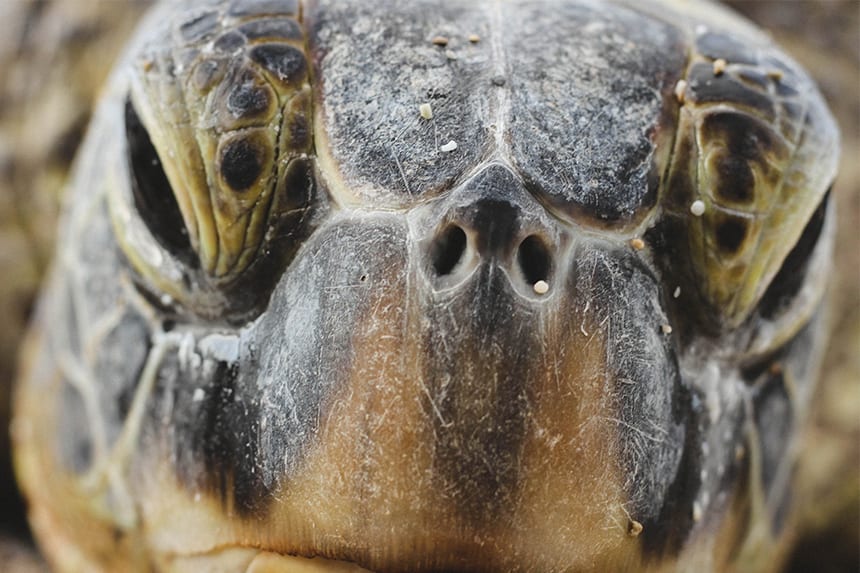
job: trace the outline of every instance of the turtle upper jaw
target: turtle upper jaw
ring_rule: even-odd
[[[659,327],[666,322],[657,281],[629,246],[564,232],[505,167],[491,166],[449,197],[408,214],[355,211],[334,216],[309,239],[273,291],[265,314],[233,335],[232,353],[206,336],[191,334],[193,347],[167,355],[161,368],[159,384],[186,389],[171,398],[153,394],[153,412],[169,407],[175,420],[195,420],[195,424],[152,425],[141,460],[171,460],[163,479],[144,483],[145,519],[158,539],[159,552],[176,554],[230,544],[238,538],[273,551],[351,561],[375,570],[506,570],[534,563],[553,571],[605,559],[637,559],[642,543],[627,533],[644,526],[645,538],[661,517],[686,444],[686,408],[672,343]],[[460,258],[446,275],[433,256],[440,237],[455,226],[466,238]],[[179,526],[173,522],[177,505],[188,506],[189,522]],[[526,258],[540,251],[541,266]],[[182,364],[190,354],[201,360]],[[178,490],[173,500],[163,492]]]

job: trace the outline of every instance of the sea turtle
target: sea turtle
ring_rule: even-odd
[[[836,128],[811,79],[753,26],[718,7],[698,2],[309,2],[282,0],[166,1],[147,18],[109,84],[75,170],[56,259],[26,347],[13,434],[20,480],[31,502],[30,519],[49,558],[59,569],[239,571],[364,568],[381,571],[456,570],[766,570],[777,567],[793,536],[791,486],[798,430],[804,422],[824,342],[822,303],[834,232],[827,194],[839,155]]]

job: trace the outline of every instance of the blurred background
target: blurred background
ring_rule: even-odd
[[[0,0],[0,17],[4,30],[0,37],[0,428],[0,571],[15,573],[45,570],[31,541],[11,471],[8,432],[10,390],[15,370],[15,356],[41,278],[50,260],[62,186],[75,152],[83,136],[100,86],[136,22],[152,0]],[[801,508],[810,533],[792,557],[790,573],[860,571],[860,245],[857,238],[860,227],[860,0],[730,0],[726,3],[763,27],[816,78],[843,132],[841,171],[833,190],[838,214],[837,265],[833,287],[833,333],[813,418],[797,483],[811,503]]]

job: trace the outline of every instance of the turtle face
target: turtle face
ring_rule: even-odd
[[[294,565],[287,556],[326,557],[380,570],[616,570],[727,564],[774,547],[783,527],[792,464],[791,439],[802,416],[821,347],[819,309],[830,240],[825,191],[833,175],[837,139],[831,119],[807,77],[756,33],[717,11],[709,26],[727,20],[735,36],[700,28],[693,16],[586,2],[409,4],[236,1],[161,6],[135,43],[102,108],[78,171],[64,249],[39,319],[64,325],[41,334],[43,353],[27,375],[21,401],[20,466],[35,506],[34,520],[51,547],[80,546],[83,560],[175,567]],[[79,540],[73,523],[84,518],[102,525],[104,535]],[[71,491],[83,510],[57,502]]]

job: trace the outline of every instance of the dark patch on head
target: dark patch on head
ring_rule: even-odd
[[[285,44],[270,43],[256,46],[250,52],[251,59],[256,62],[280,81],[286,84],[292,84],[304,78],[307,72],[307,63],[304,53],[295,47]]]
[[[201,61],[195,68],[191,77],[196,89],[205,93],[221,81],[224,76],[226,69],[226,62],[222,59],[208,58]]]
[[[241,516],[260,516],[265,510],[269,489],[261,483],[257,465],[260,461],[258,449],[260,417],[255,395],[237,384],[239,366],[203,356],[201,364],[194,366],[179,358],[179,352],[175,351],[165,356],[159,369],[151,398],[147,403],[147,419],[141,439],[145,443],[162,444],[169,450],[162,454],[173,461],[179,480],[192,492],[203,490],[213,493],[228,511],[234,511]],[[191,352],[198,353],[200,348],[192,348]],[[170,425],[166,427],[164,419],[170,420]]]
[[[451,273],[461,260],[467,244],[467,236],[461,227],[451,224],[436,232],[435,236],[428,249],[428,259],[434,273],[438,276],[445,276]]]
[[[300,25],[295,19],[289,18],[264,18],[243,24],[239,28],[242,34],[250,40],[266,39],[275,40],[290,40],[299,41],[303,39],[303,34]]]
[[[240,308],[260,309],[266,305],[273,289],[286,268],[293,260],[300,247],[317,227],[316,212],[321,208],[311,161],[305,158],[294,158],[284,169],[275,191],[271,212],[277,214],[270,222],[271,229],[265,248],[266,254],[255,257],[240,279],[230,285],[227,294]],[[247,315],[240,323],[247,321]]]
[[[771,531],[776,538],[783,530],[785,526],[793,508],[792,486],[788,485],[779,492],[775,499],[772,498],[770,501],[772,505],[772,516]],[[793,474],[789,479],[792,481],[794,477]]]
[[[712,166],[713,171],[712,176],[716,181],[716,195],[718,199],[732,203],[749,204],[755,199],[755,177],[748,159],[744,157],[726,154],[721,154],[714,162]]]
[[[249,16],[256,16],[272,14],[298,15],[298,0],[233,0],[228,9],[228,15],[236,17]]]
[[[265,114],[270,108],[272,104],[270,93],[266,88],[258,85],[253,80],[253,76],[247,75],[242,78],[242,81],[238,82],[229,93],[227,101],[227,108],[233,117],[238,119],[251,118]]]
[[[311,144],[311,129],[306,116],[302,113],[295,111],[284,117],[284,137],[282,141],[283,150],[305,150],[309,148]]]
[[[739,166],[741,162],[746,162],[749,168],[753,165],[759,165],[766,172],[770,167],[767,157],[784,158],[789,152],[770,127],[750,115],[729,111],[721,111],[707,115],[701,124],[700,138],[709,146],[720,149],[725,156],[731,158],[730,170],[726,175],[726,185],[733,184],[736,177],[737,190],[750,186],[751,173],[747,174]],[[732,194],[727,188],[724,192]]]
[[[127,140],[129,168],[135,205],[139,215],[161,245],[186,265],[193,267],[199,266],[199,260],[191,244],[185,223],[169,181],[163,169],[160,158],[130,99],[125,104],[125,124]]]
[[[149,325],[137,312],[129,310],[108,334],[112,344],[103,346],[93,366],[94,378],[99,381],[99,409],[101,413],[108,446],[112,445],[119,434],[124,424],[136,391],[151,347]]]
[[[774,102],[768,94],[750,88],[730,73],[715,75],[712,63],[696,63],[691,68],[688,77],[690,99],[697,103],[717,103],[724,104],[728,103],[750,108],[769,121],[773,121],[775,117]]]
[[[527,395],[530,373],[535,371],[537,355],[533,328],[515,308],[515,296],[504,274],[485,263],[474,276],[467,293],[445,305],[427,305],[429,328],[425,330],[422,375],[429,392],[424,408],[432,421],[436,442],[433,474],[439,482],[439,490],[451,496],[453,505],[467,522],[484,525],[493,522],[511,508],[519,479],[519,457],[526,430]]]
[[[279,186],[279,190],[282,190],[286,204],[295,209],[305,208],[309,203],[313,195],[314,183],[313,172],[311,164],[309,160],[305,158],[294,158],[287,166],[284,172],[282,185]]]
[[[514,242],[518,234],[520,225],[520,211],[518,207],[510,202],[493,199],[481,199],[468,207],[460,217],[476,232],[476,246],[479,252],[487,256],[508,253],[514,246]]]
[[[790,439],[794,432],[794,414],[790,398],[786,389],[782,372],[768,372],[767,376],[759,382],[753,394],[754,421],[757,429],[761,459],[761,477],[763,490],[768,493],[769,503],[777,473],[784,465]]]
[[[261,175],[264,161],[263,152],[260,147],[248,138],[239,138],[229,142],[222,148],[219,159],[219,169],[224,180],[232,190],[240,192],[249,189],[258,179]]]
[[[714,335],[719,334],[721,313],[719,309],[701,295],[700,290],[701,279],[691,258],[689,246],[690,242],[689,218],[686,212],[679,215],[667,215],[656,225],[647,231],[644,238],[654,254],[662,279],[664,297],[664,307],[668,314],[673,330],[673,338],[678,340],[682,348],[688,345],[695,338],[703,334]],[[675,298],[672,294],[679,286],[681,290],[679,297]]]
[[[88,410],[80,393],[68,380],[63,380],[59,390],[56,427],[56,437],[57,457],[61,464],[71,472],[80,475],[86,472],[91,466],[93,462],[93,439],[90,425],[91,419],[87,414]]]
[[[745,240],[748,230],[747,221],[739,217],[728,216],[721,219],[717,224],[715,233],[718,247],[723,252],[727,254],[733,254],[739,251]]]
[[[723,59],[730,63],[741,63],[751,65],[755,65],[758,63],[756,55],[756,48],[751,46],[747,43],[743,43],[732,37],[721,33],[710,32],[701,35],[696,38],[696,47],[697,51],[706,57],[713,59]]]
[[[220,26],[219,14],[214,11],[209,11],[197,16],[190,20],[183,23],[180,27],[180,33],[183,39],[189,43],[194,43],[202,41],[209,38]]]
[[[519,236],[523,207],[518,204],[520,194],[527,196],[523,186],[510,170],[497,164],[488,167],[467,183],[468,193],[476,198],[465,206],[458,208],[454,215],[454,220],[475,232],[476,247],[483,256],[504,256],[512,252],[521,239]]]
[[[542,238],[536,235],[530,235],[523,240],[517,249],[517,263],[523,276],[528,284],[534,285],[540,281],[544,281],[550,278],[554,265],[550,251],[550,248]]]
[[[174,356],[165,362],[156,396],[165,392],[173,396],[164,395],[155,402],[172,404],[172,419],[175,425],[173,446],[180,478],[192,488],[204,488],[220,497],[222,504],[243,516],[258,515],[265,509],[264,499],[271,493],[261,482],[256,466],[258,461],[259,410],[254,399],[237,387],[238,365],[206,360],[202,369],[189,370],[179,364]]]
[[[698,151],[696,143],[694,130],[689,130],[678,134],[665,187],[665,194],[663,201],[667,210],[686,212],[691,202],[696,195],[697,171],[698,164],[696,155]]]
[[[257,462],[257,440],[259,420],[252,415],[258,411],[252,402],[237,394],[235,384],[238,368],[222,362],[218,364],[209,384],[209,393],[203,401],[200,424],[201,431],[197,438],[201,441],[201,448],[210,488],[221,493],[224,502],[230,497],[241,515],[253,514],[261,508],[261,501],[268,492],[255,469]]]
[[[228,54],[233,54],[245,46],[247,40],[241,33],[236,30],[232,30],[220,36],[214,43],[213,47],[216,51]]]
[[[784,306],[794,298],[800,290],[806,278],[807,270],[810,258],[819,240],[826,218],[830,194],[829,190],[811,217],[797,242],[784,261],[759,302],[759,311],[762,317],[770,319],[774,318]]]
[[[701,476],[700,471],[703,464],[700,444],[702,431],[697,422],[701,417],[701,407],[697,407],[688,388],[684,386],[679,386],[674,400],[678,407],[687,413],[684,429],[683,451],[678,467],[678,471],[666,492],[658,517],[643,521],[642,545],[644,554],[655,558],[667,554],[677,554],[683,546],[693,526],[692,510],[694,501],[701,485]]]
[[[588,279],[579,281],[574,300],[589,300],[595,313],[593,319],[597,324],[609,319],[625,325],[624,329],[608,329],[606,342],[607,364],[614,382],[611,394],[614,398],[611,408],[620,421],[616,429],[619,450],[618,463],[626,477],[626,490],[630,515],[642,523],[646,531],[653,526],[658,526],[667,504],[674,503],[666,498],[679,495],[677,488],[671,489],[681,473],[685,471],[684,448],[689,446],[691,407],[688,392],[683,383],[677,361],[677,351],[673,340],[651,326],[661,320],[660,290],[659,281],[645,264],[627,249],[614,250],[607,245],[600,248],[592,255],[577,253],[575,257]],[[632,298],[625,295],[632,290],[642,295]],[[691,497],[695,492],[685,491],[684,496]]]

